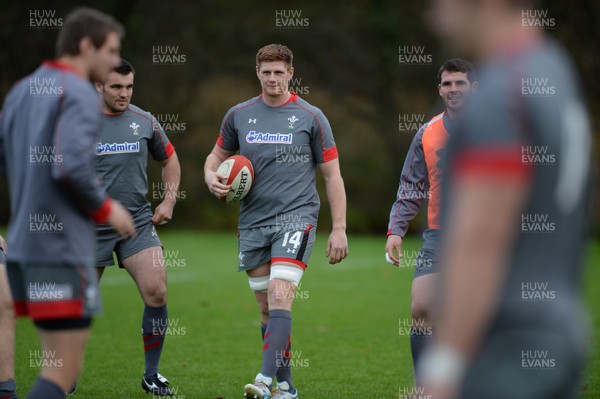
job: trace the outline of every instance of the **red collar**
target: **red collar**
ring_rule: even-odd
[[[80,75],[80,73],[72,66],[64,63],[57,60],[46,60],[41,64],[43,65],[50,68],[58,69],[71,72]]]

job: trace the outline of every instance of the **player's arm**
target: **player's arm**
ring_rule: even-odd
[[[164,189],[164,193],[163,201],[156,207],[151,222],[156,225],[168,223],[172,219],[174,207],[176,203],[180,182],[181,170],[177,154],[174,147],[168,138],[161,126],[155,118],[151,116],[151,125],[152,133],[151,140],[148,141],[148,149],[154,160],[160,162],[162,167],[161,176]]]
[[[329,202],[332,216],[332,231],[328,239],[326,255],[329,259],[329,264],[335,264],[341,262],[348,254],[348,244],[346,234],[346,197],[344,183],[341,174],[337,148],[329,122],[323,113],[319,111],[314,118],[311,127],[311,147],[313,155],[325,180],[327,197]]]
[[[332,218],[332,231],[328,240],[326,256],[329,257],[329,264],[335,264],[341,262],[348,254],[348,243],[346,235],[346,197],[344,184],[340,169],[339,159],[335,158],[333,160],[320,164],[319,167],[324,178],[328,200],[330,206]]]
[[[418,190],[428,190],[429,186],[428,173],[422,142],[425,126],[422,126],[414,137],[406,157],[401,174],[396,199],[391,209],[388,227],[386,247],[386,256],[398,267],[402,256],[402,240],[408,229],[409,224],[417,215],[424,201],[425,193],[415,192],[415,188]]]
[[[108,222],[123,238],[135,235],[136,231],[129,212],[119,203],[108,196],[102,186],[94,168],[93,151],[99,115],[97,103],[91,102],[81,93],[75,90],[64,95],[62,111],[56,123],[56,130],[53,137],[53,145],[62,162],[52,164],[51,173],[52,178],[62,184],[70,193],[76,203],[98,223]]]
[[[206,159],[204,167],[204,174],[205,182],[211,194],[219,198],[225,197],[230,189],[230,185],[226,185],[220,182],[227,177],[216,172],[221,163],[231,156],[235,155],[239,149],[239,145],[237,133],[235,126],[235,108],[231,108],[226,114],[221,125],[219,136],[213,149]]]
[[[164,189],[163,200],[156,208],[151,222],[156,225],[164,224],[168,222],[172,219],[174,207],[176,203],[180,183],[181,171],[179,160],[176,152],[174,151],[168,159],[161,161],[162,170],[161,173],[162,181]]]

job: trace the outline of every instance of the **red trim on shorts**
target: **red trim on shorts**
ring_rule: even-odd
[[[82,312],[83,303],[83,299],[70,299],[72,300],[51,301],[29,302],[27,304],[28,312],[31,318],[35,321],[72,318],[79,318],[83,317],[83,310]]]
[[[300,266],[304,271],[307,267],[307,265],[303,262],[299,260],[293,259],[295,258],[278,257],[274,257],[272,258],[271,259],[271,265],[275,264],[273,263],[286,262],[291,263]]]
[[[28,314],[27,305],[26,301],[20,300],[19,301],[15,300],[14,302],[14,306],[15,314],[17,317],[23,316],[27,316]]]
[[[105,223],[108,219],[108,217],[112,208],[112,203],[111,199],[107,196],[104,200],[103,202],[97,210],[92,213],[92,219],[98,224]]]

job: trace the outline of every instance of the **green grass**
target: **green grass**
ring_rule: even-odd
[[[359,397],[374,399],[398,398],[399,387],[409,387],[413,379],[409,339],[399,334],[398,320],[409,316],[411,269],[398,269],[386,264],[383,258],[384,239],[380,237],[350,237],[350,257],[340,265],[329,266],[324,255],[326,235],[322,233],[318,237],[309,268],[300,287],[301,294],[294,305],[293,347],[299,367],[294,370],[294,377],[303,398],[328,399]],[[160,235],[167,250],[178,251],[169,270],[169,311],[171,319],[178,324],[167,337],[160,368],[177,390],[177,399],[208,398],[240,399],[242,386],[251,380],[260,369],[261,349],[258,310],[244,274],[236,272],[237,247],[235,234],[180,232],[167,231]],[[144,364],[140,325],[143,306],[133,282],[125,271],[112,268],[106,272],[101,285],[105,313],[96,319],[86,352],[84,370],[79,382],[77,398],[151,398],[139,388]],[[29,320],[21,319],[18,324],[15,368],[20,397],[24,397],[39,370],[30,366],[30,351],[39,350],[35,330]],[[600,243],[595,243],[591,249],[585,279],[585,294],[594,333],[600,330],[600,292],[595,287],[600,279]],[[600,396],[598,369],[600,362],[598,350],[594,348],[584,382],[588,389],[581,398],[595,398]],[[404,250],[417,250],[421,240],[414,238],[405,240]]]

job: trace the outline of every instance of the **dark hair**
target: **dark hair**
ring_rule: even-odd
[[[283,61],[288,68],[292,66],[293,62],[293,53],[287,46],[279,44],[269,44],[269,45],[262,47],[258,52],[256,56],[256,65],[259,66],[263,62]]]
[[[85,7],[76,9],[67,15],[62,28],[59,33],[56,44],[56,49],[57,57],[65,55],[78,55],[80,41],[85,37],[89,37],[95,48],[99,48],[103,46],[110,32],[115,32],[123,39],[125,32],[123,26],[111,16],[97,10]]]
[[[476,76],[476,72],[475,68],[473,64],[463,59],[456,58],[445,61],[439,69],[438,74],[438,80],[441,84],[441,76],[444,71],[449,72],[459,72],[466,73],[468,78],[469,82],[473,82],[477,79]]]
[[[116,72],[122,75],[127,75],[131,73],[135,75],[135,71],[132,65],[127,61],[125,59],[121,59],[121,64],[113,70]]]

